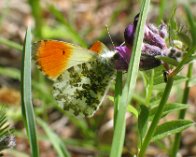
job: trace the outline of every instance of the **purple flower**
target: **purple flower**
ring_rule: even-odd
[[[126,28],[124,32],[125,44],[126,42],[127,47],[132,48],[134,38],[135,28],[133,24],[129,24]]]
[[[161,24],[159,28],[159,33],[161,37],[165,39],[166,38],[168,37],[167,26],[165,24]]]
[[[166,25],[163,24],[158,28],[152,24],[146,24],[145,26],[143,43],[142,46],[142,52],[140,62],[140,70],[148,70],[156,67],[160,65],[162,62],[154,57],[158,55],[164,56],[168,55],[168,50],[167,45],[165,39],[167,36],[167,29]],[[133,45],[134,37],[138,21],[139,13],[134,19],[134,20],[133,24],[129,24],[124,31],[125,45],[116,47],[117,55],[118,56],[116,60],[115,61],[115,66],[117,70],[128,70],[129,60],[130,62],[131,53]]]
[[[158,47],[162,49],[166,48],[166,44],[164,39],[160,36],[159,32],[155,32],[154,28],[153,28],[151,24],[149,28],[149,25],[146,25],[145,28],[144,38],[144,42],[145,42]]]
[[[137,14],[134,19],[134,20],[133,24],[129,24],[126,28],[124,32],[125,43],[127,47],[132,48],[134,39],[134,35],[136,30],[136,27],[138,22],[139,14]]]
[[[128,68],[129,63],[131,54],[131,50],[126,46],[119,46],[115,48],[117,52],[117,59],[115,61],[115,68],[120,71],[125,70],[129,69]]]
[[[143,43],[142,46],[142,55],[154,56],[152,57],[159,55],[160,55],[164,56],[164,52],[161,48],[147,43]]]

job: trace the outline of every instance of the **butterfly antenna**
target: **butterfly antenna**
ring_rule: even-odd
[[[124,42],[119,46],[123,46],[125,44],[125,40]]]
[[[110,34],[109,30],[107,25],[105,25],[108,35],[112,44],[114,49],[115,49],[115,46]]]

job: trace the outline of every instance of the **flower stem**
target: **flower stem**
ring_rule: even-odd
[[[114,103],[115,101],[114,105],[115,103],[114,110],[114,129],[115,127],[117,114],[118,112],[119,107],[118,103],[119,105],[119,100],[122,93],[122,72],[117,72],[116,80],[115,91]]]
[[[141,147],[140,151],[138,155],[138,157],[143,157],[145,154],[145,152],[155,131],[155,130],[160,119],[165,105],[168,99],[170,92],[172,88],[173,82],[173,77],[170,77],[169,75],[168,79],[163,95],[157,110],[157,112],[156,112],[152,122],[150,126],[150,128],[149,128],[143,143]]]
[[[189,64],[187,76],[188,79],[187,80],[185,86],[182,100],[182,104],[186,104],[188,100],[189,92],[190,89],[189,84],[189,80],[192,76],[193,64],[191,64],[193,63]],[[181,133],[178,133],[175,135],[175,139],[171,150],[171,154],[170,155],[172,156],[176,156],[177,152],[179,148],[181,136]],[[184,119],[185,117],[186,109],[182,110],[179,113],[178,119]]]

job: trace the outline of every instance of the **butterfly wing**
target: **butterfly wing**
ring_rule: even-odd
[[[60,41],[52,40],[41,40],[41,41],[34,43],[32,49],[35,56],[34,56],[36,63],[42,72],[51,79],[54,80],[67,69],[78,64],[84,63],[96,58],[97,55],[94,51],[82,48],[78,46],[68,43]]]
[[[110,83],[114,75],[115,71],[113,67],[109,62],[104,62],[102,59],[98,58],[97,60],[85,63],[80,64],[70,68],[58,77],[53,86],[53,95],[57,101],[61,106],[63,109],[73,113],[74,115],[83,117],[85,116],[89,117],[92,116],[99,107],[102,101],[104,96],[108,89]]]
[[[98,41],[93,44],[89,49],[84,49],[78,46],[73,45],[69,43],[52,40],[43,40],[38,42],[33,45],[33,50],[35,54],[35,59],[37,64],[40,68],[42,72],[54,81],[53,88],[53,94],[58,103],[66,110],[71,112],[76,115],[85,116],[92,116],[97,109],[100,105],[112,79],[114,75],[115,71],[110,58],[103,57],[109,51],[106,46],[102,43]]]

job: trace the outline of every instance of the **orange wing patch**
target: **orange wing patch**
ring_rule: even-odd
[[[54,80],[55,79],[67,68],[68,62],[72,54],[73,45],[63,42],[51,40],[43,40],[39,42],[34,44],[34,50],[36,54],[35,57],[37,65],[40,67],[41,71],[45,74],[50,78]]]
[[[98,53],[96,54],[100,54],[102,51],[102,43],[100,41],[96,41],[90,48],[90,50],[93,50],[91,51]]]

